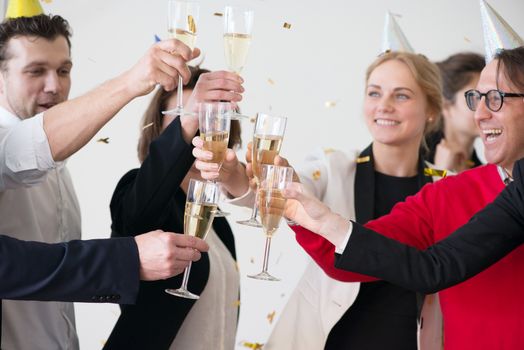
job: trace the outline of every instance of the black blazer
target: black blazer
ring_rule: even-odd
[[[174,232],[183,233],[183,219],[186,195],[179,187],[194,161],[192,154],[192,147],[183,140],[180,122],[177,117],[158,138],[151,143],[148,156],[139,169],[132,170],[123,176],[116,188],[111,201],[112,235],[117,236],[135,235],[141,232],[159,229]],[[153,282],[141,282],[136,304],[122,307],[122,312],[104,348],[109,349],[168,349],[195,301],[176,297],[165,293],[165,288],[179,288],[182,282],[182,274],[169,279]],[[199,294],[203,291],[209,277],[209,259],[206,252],[199,261],[192,264],[188,287],[190,291]],[[213,225],[215,231],[235,258],[233,235],[225,218],[215,218]]]
[[[90,240],[83,241],[77,240],[64,243],[49,244],[38,242],[21,241],[7,236],[0,235],[0,298],[19,300],[124,303],[130,304],[135,302],[139,284],[139,262],[137,246],[133,239],[129,238]],[[1,329],[1,299],[0,301],[0,331]]]
[[[464,281],[479,273],[498,261],[524,242],[524,159],[520,159],[514,166],[514,181],[505,188],[494,201],[479,212],[465,225],[446,238],[424,251],[420,251],[379,234],[355,223],[350,239],[344,253],[336,258],[335,266],[339,268],[376,277],[410,289],[426,293],[433,293]]]

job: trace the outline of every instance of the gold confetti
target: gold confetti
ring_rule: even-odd
[[[325,147],[324,152],[326,155],[331,153],[335,152],[335,149],[331,148],[326,148]]]
[[[337,102],[335,101],[326,101],[325,103],[325,107],[327,108],[331,108],[336,106]]]
[[[101,138],[97,140],[97,142],[102,143],[108,144],[109,142],[109,137],[105,137],[107,138]]]
[[[321,176],[321,174],[320,170],[317,170],[313,172],[312,175],[313,180],[319,180]]]
[[[215,12],[213,15],[218,17],[222,17],[223,15],[223,14],[219,12]]]
[[[469,42],[467,43],[471,43],[471,40],[469,38],[465,37],[464,36],[464,41]]]
[[[367,156],[363,157],[358,157],[356,161],[357,163],[358,164],[365,163],[370,161],[370,156]]]
[[[191,33],[196,34],[197,30],[196,27],[196,23],[193,17],[194,16],[188,15],[188,28]]]
[[[244,347],[249,348],[255,350],[260,350],[262,349],[264,344],[259,343],[255,342],[255,343],[244,341],[240,344]]]
[[[291,27],[291,24],[287,22],[284,22],[283,27],[283,28],[288,29],[292,28]]]
[[[51,0],[43,0],[43,2],[47,3],[45,4],[49,4],[53,1]]]
[[[256,117],[252,117],[254,118],[250,118],[250,122],[253,123],[255,123],[256,119]]]
[[[154,123],[152,122],[148,124],[143,127],[142,130],[144,130],[152,126],[153,126]]]
[[[447,170],[442,170],[430,168],[425,168],[424,170],[424,174],[425,176],[429,176],[446,177],[447,173]]]
[[[276,313],[276,311],[273,311],[267,315],[267,319],[270,325],[271,324],[272,324],[274,317]]]
[[[270,85],[274,85],[276,83],[270,78],[268,78],[267,81]]]
[[[236,307],[240,307],[241,303],[240,300],[237,300],[232,304]]]

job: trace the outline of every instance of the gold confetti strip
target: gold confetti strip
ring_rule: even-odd
[[[267,319],[270,325],[271,324],[272,324],[274,317],[276,313],[276,311],[273,311],[267,315]]]
[[[45,4],[49,4],[53,1],[51,0],[43,0],[43,2],[47,3]]]
[[[270,85],[274,85],[276,83],[270,78],[268,78],[267,81]]]
[[[97,140],[97,142],[107,144],[109,143],[109,137],[105,137],[107,138],[101,138]]]
[[[254,118],[250,118],[250,122],[253,123],[255,123],[256,119],[256,117],[252,117]]]
[[[187,17],[188,23],[188,28],[191,33],[196,34],[197,30],[196,27],[196,23],[193,17],[194,16],[188,15],[188,19]]]
[[[358,164],[365,163],[370,161],[370,156],[367,156],[363,157],[358,157],[356,161],[357,163]]]
[[[223,15],[223,14],[219,12],[215,12],[213,15],[218,17],[222,17]]]
[[[255,342],[255,343],[244,341],[240,343],[242,346],[247,348],[256,350],[260,350],[262,349],[264,344],[259,343]]]
[[[335,101],[326,101],[325,103],[325,107],[327,108],[331,108],[336,106],[337,102]]]
[[[325,147],[324,152],[326,155],[331,153],[335,152],[335,149],[331,148],[326,148]]]
[[[464,41],[469,42],[467,43],[471,43],[471,40],[469,38],[465,37],[464,36]]]
[[[143,127],[142,130],[144,130],[152,126],[153,126],[154,123],[152,122],[148,124]]]
[[[447,170],[442,170],[430,168],[425,168],[424,171],[424,175],[427,176],[433,176],[442,177],[446,177],[447,173]]]
[[[237,300],[232,304],[236,307],[240,307],[241,303],[240,300]]]
[[[291,24],[287,22],[284,22],[283,27],[283,28],[287,29],[291,29]]]
[[[320,170],[317,170],[313,172],[312,175],[313,180],[319,180],[321,176],[321,174]]]

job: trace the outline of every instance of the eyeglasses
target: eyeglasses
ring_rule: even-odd
[[[489,91],[485,93],[482,93],[474,89],[472,89],[465,92],[465,97],[468,108],[473,111],[476,111],[482,97],[485,97],[485,103],[488,109],[494,112],[498,111],[502,108],[504,97],[524,97],[524,94],[518,93],[510,93],[504,92],[494,89]]]

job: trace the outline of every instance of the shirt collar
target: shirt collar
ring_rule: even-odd
[[[0,127],[9,127],[21,122],[21,119],[3,107],[0,106]]]

